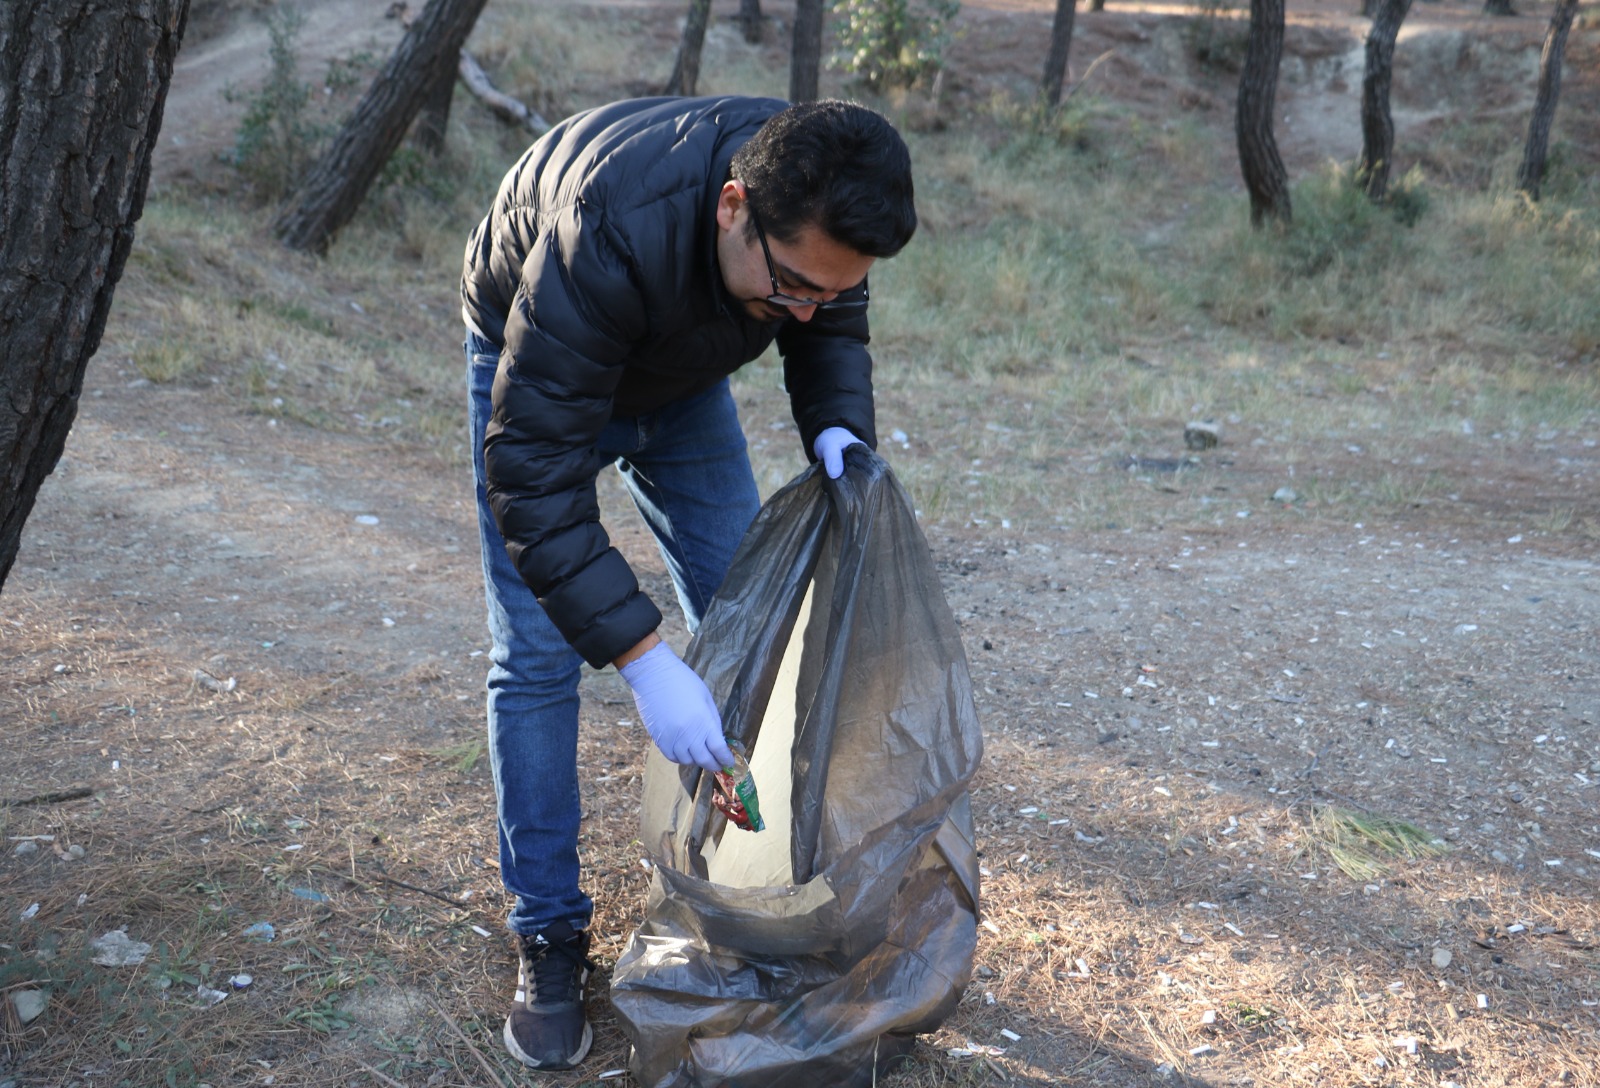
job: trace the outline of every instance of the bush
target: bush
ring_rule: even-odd
[[[836,0],[838,51],[829,58],[830,67],[853,74],[874,91],[890,87],[910,87],[942,69],[943,52],[950,39],[949,25],[959,11],[959,0]]]
[[[271,64],[267,82],[246,99],[246,107],[229,161],[249,179],[260,198],[271,203],[287,195],[311,159],[313,148],[324,132],[309,117],[312,87],[299,77],[298,39],[306,17],[295,8],[282,6],[267,16]]]

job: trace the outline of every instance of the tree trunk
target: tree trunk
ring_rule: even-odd
[[[1087,11],[1091,12],[1101,12],[1105,10],[1105,0],[1089,0]]]
[[[324,253],[334,234],[352,219],[369,189],[402,140],[443,69],[455,70],[462,48],[487,0],[431,0],[415,21],[330,145],[273,221],[273,231],[290,248]]]
[[[1486,0],[1484,7],[1485,14],[1497,16],[1512,16],[1516,14],[1513,9],[1511,0]]]
[[[710,9],[710,0],[691,0],[674,68],[665,89],[665,94],[693,96],[696,92],[700,62]]]
[[[789,98],[791,102],[815,101],[818,97],[823,25],[824,0],[796,0],[792,47]]]
[[[1060,104],[1074,25],[1076,0],[1057,0],[1049,50],[1044,69],[1042,88],[1046,104],[1053,109]]]
[[[1564,52],[1567,38],[1576,13],[1577,0],[1561,0],[1551,18],[1543,49],[1538,87],[1530,122],[1524,157],[1519,171],[1518,188],[1534,201],[1539,199],[1551,128],[1559,96]]]
[[[1397,36],[1412,0],[1379,0],[1366,43],[1366,63],[1362,94],[1361,113],[1363,148],[1358,168],[1358,178],[1372,201],[1379,202],[1385,200],[1392,161],[1394,134],[1390,105],[1393,59]]]
[[[458,76],[457,66],[441,67],[426,95],[412,131],[412,139],[417,147],[428,154],[437,155],[444,150],[453,96]]]
[[[762,31],[762,13],[759,0],[740,0],[739,22],[743,39],[750,44],[760,43]]]
[[[6,149],[0,164],[0,472],[0,587],[16,561],[23,527],[41,486],[58,461],[75,414],[87,363],[97,349],[143,206],[172,69],[186,23],[189,0],[3,0],[0,11],[0,146]]]
[[[1251,0],[1251,16],[1246,57],[1242,68],[1236,111],[1236,135],[1243,177],[1250,195],[1252,225],[1259,227],[1268,219],[1286,225],[1292,218],[1286,171],[1279,154],[1272,129],[1275,97],[1285,24],[1285,0]]]

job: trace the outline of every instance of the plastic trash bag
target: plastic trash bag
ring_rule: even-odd
[[[970,977],[976,940],[978,868],[967,788],[981,756],[981,737],[964,652],[911,506],[883,460],[856,446],[837,482],[812,467],[770,499],[747,534],[687,656],[717,698],[729,736],[747,744],[767,830],[753,833],[736,828],[711,805],[712,775],[672,764],[652,750],[645,775],[641,839],[655,860],[645,922],[632,936],[612,975],[612,1005],[633,1046],[632,1073],[643,1088],[805,1088],[869,1085],[953,1010]]]

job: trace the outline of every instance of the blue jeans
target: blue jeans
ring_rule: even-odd
[[[518,899],[507,923],[517,934],[536,934],[559,919],[586,928],[592,915],[592,901],[579,887],[578,837],[581,812],[577,764],[578,690],[582,659],[565,641],[511,563],[486,499],[483,442],[500,348],[469,331],[466,340],[471,438],[491,646],[487,691],[489,750],[497,797],[501,875],[506,888]],[[707,391],[639,417],[610,419],[597,440],[597,450],[615,462],[636,505],[658,543],[691,632],[696,629],[758,507],[759,497],[727,380]],[[650,743],[641,728],[639,743]]]

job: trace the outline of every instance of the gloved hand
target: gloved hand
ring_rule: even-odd
[[[834,426],[824,429],[814,441],[813,450],[822,463],[829,478],[836,479],[844,473],[843,450],[852,445],[865,443],[846,428]]]
[[[698,675],[663,641],[621,668],[620,673],[632,689],[637,709],[647,730],[661,752],[674,763],[698,766],[713,773],[735,762],[724,737],[719,712],[707,687]]]

